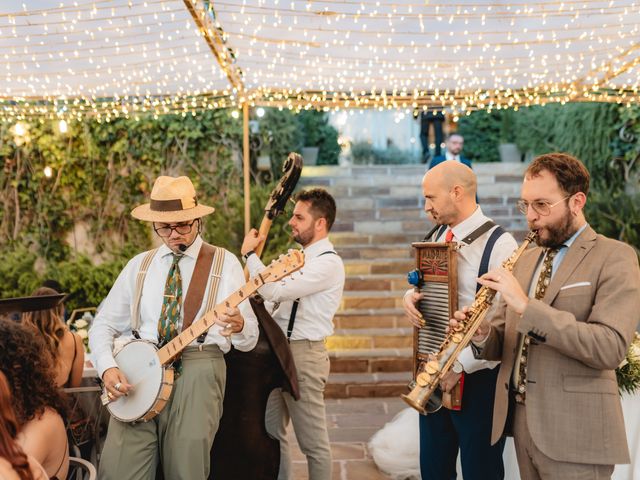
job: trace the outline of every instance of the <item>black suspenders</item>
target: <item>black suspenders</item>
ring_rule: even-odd
[[[495,244],[500,237],[506,232],[501,226],[497,226],[488,239],[483,252],[478,272],[478,277],[480,277],[488,271],[490,259]],[[468,245],[475,241],[478,238],[496,225],[494,222],[489,220],[462,240],[462,242]],[[447,229],[447,225],[436,225],[427,235],[423,241],[428,241],[432,236],[435,241],[442,236]],[[476,288],[476,292],[482,287],[478,282]]]
[[[293,303],[291,312],[287,328],[286,336],[289,343],[293,330],[296,316],[299,303],[300,303],[300,297],[293,302]],[[337,252],[330,250],[332,251],[326,251],[318,255],[318,257],[327,254],[332,254],[337,255]]]

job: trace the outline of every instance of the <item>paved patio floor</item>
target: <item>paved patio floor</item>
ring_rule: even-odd
[[[380,472],[372,460],[367,448],[367,444],[371,436],[395,416],[398,412],[407,406],[399,397],[366,399],[362,398],[342,399],[326,399],[327,413],[327,421],[333,457],[333,480],[386,480],[390,478]],[[297,446],[291,426],[289,433],[293,450],[292,455],[294,480],[308,480],[306,459]]]

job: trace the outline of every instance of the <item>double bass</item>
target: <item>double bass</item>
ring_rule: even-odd
[[[243,352],[233,349],[225,356],[227,374],[223,413],[211,452],[211,472],[208,480],[272,480],[278,477],[280,459],[280,448],[279,441],[268,436],[265,425],[265,414],[268,397],[274,388],[282,388],[298,400],[299,393],[295,366],[287,340],[283,332],[266,310],[262,297],[255,295],[248,298],[259,322],[259,341],[251,352]],[[266,237],[275,218],[282,213],[300,177],[303,163],[300,154],[291,153],[284,164],[282,177],[270,196],[259,231]],[[259,257],[264,247],[264,242],[254,250]]]

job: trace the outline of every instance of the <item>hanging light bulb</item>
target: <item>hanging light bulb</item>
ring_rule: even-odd
[[[52,177],[53,173],[53,171],[51,167],[46,165],[43,171],[45,177],[50,178]]]
[[[68,125],[66,121],[64,120],[60,120],[58,124],[59,131],[62,135],[63,134],[67,133],[68,129]]]
[[[14,129],[14,134],[21,137],[25,135],[26,131],[26,128],[22,122],[19,122],[15,124]]]
[[[258,118],[262,118],[265,114],[265,112],[264,108],[260,107],[256,110],[256,114]]]

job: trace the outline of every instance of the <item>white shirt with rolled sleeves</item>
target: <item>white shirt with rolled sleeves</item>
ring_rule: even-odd
[[[461,309],[472,304],[475,298],[478,272],[486,243],[494,228],[486,232],[469,245],[460,242],[490,219],[483,214],[479,205],[472,215],[453,228],[453,240],[459,243],[461,247],[457,252],[458,290],[458,307]],[[498,268],[517,248],[517,243],[511,234],[505,233],[497,240],[491,253],[488,270]],[[500,362],[475,359],[470,345],[461,352],[458,359],[466,373],[472,373],[485,368],[495,368]],[[446,235],[446,229],[441,236],[434,241],[443,241]],[[494,299],[494,305],[498,302]],[[414,291],[410,289],[407,293]],[[489,313],[487,318],[491,318]]]
[[[135,293],[136,277],[146,251],[130,260],[121,272],[99,310],[92,324],[89,334],[89,343],[98,373],[101,377],[106,369],[117,366],[112,354],[114,338],[121,335],[131,335],[131,315]],[[149,267],[145,278],[140,305],[140,324],[139,333],[141,338],[157,343],[158,339],[158,322],[160,315],[166,280],[172,261],[171,250],[163,244],[156,253]],[[238,306],[244,319],[243,331],[224,337],[218,333],[222,327],[215,325],[209,329],[204,344],[217,344],[224,353],[229,352],[231,344],[240,351],[248,351],[254,348],[258,339],[258,323],[249,303],[245,301]],[[236,256],[223,249],[225,255],[215,305],[219,303],[245,284],[242,267]],[[182,279],[183,301],[186,297],[196,262],[203,240],[199,235],[185,253],[179,264]],[[196,315],[194,323],[205,314],[206,303],[211,281],[209,276],[202,304]],[[183,311],[178,329],[181,330]],[[195,339],[192,345],[198,345]]]
[[[337,254],[330,253],[322,255],[324,252],[335,251],[331,242],[326,237],[304,249],[305,263],[302,269],[278,282],[264,284],[258,291],[267,301],[275,304],[272,316],[286,334],[294,300],[300,298],[291,340],[303,340],[320,341],[334,333],[333,317],[339,307],[345,283],[345,273],[343,261]],[[256,255],[250,255],[247,260],[247,266],[252,278],[266,267]]]

